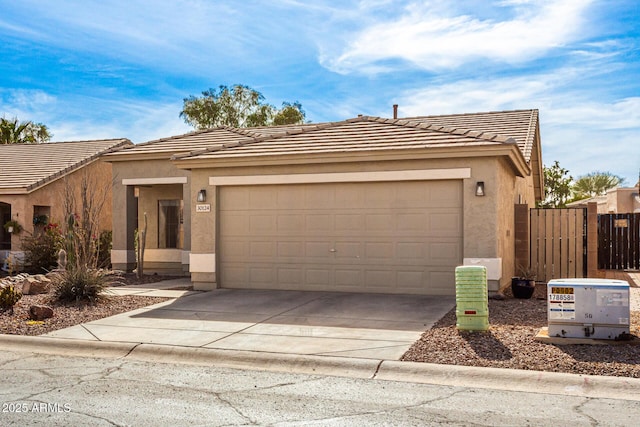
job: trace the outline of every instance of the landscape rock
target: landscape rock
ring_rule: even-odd
[[[51,284],[51,280],[47,278],[44,275],[28,276],[23,282],[23,294],[27,294],[31,295],[48,293]],[[25,289],[25,285],[27,285],[27,289]]]
[[[41,305],[34,305],[29,308],[30,319],[40,321],[53,317],[54,312],[52,307]]]

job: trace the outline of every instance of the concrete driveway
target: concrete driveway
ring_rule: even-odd
[[[222,289],[206,292],[163,291],[159,290],[115,288],[117,293],[134,293],[159,296],[184,295],[176,299],[122,314],[49,333],[50,337],[133,343],[144,343],[231,350],[309,355],[326,355],[373,359],[397,360],[421,335],[455,305],[455,297],[400,295],[362,294],[325,292],[238,290]]]

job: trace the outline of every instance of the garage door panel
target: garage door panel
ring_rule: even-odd
[[[362,287],[363,280],[362,279],[362,270],[353,268],[336,268],[335,271],[335,285],[338,287]]]
[[[424,213],[410,213],[406,214],[400,214],[396,215],[396,230],[400,232],[424,232],[426,228],[427,220],[427,215]]]
[[[401,291],[412,293],[416,291],[424,288],[425,278],[429,274],[422,270],[404,270],[400,269],[396,274],[396,288]]]
[[[250,205],[249,191],[248,187],[238,187],[233,191],[225,192],[221,192],[219,198],[219,212],[226,212],[229,208],[235,211],[240,210],[245,210],[249,209]]]
[[[249,272],[249,281],[256,284],[260,283],[265,284],[278,283],[273,279],[276,279],[275,274],[274,268],[270,266],[265,266],[263,267],[250,267]]]
[[[378,289],[383,290],[394,284],[395,280],[395,273],[392,269],[384,270],[377,269],[373,270],[365,270],[365,282],[367,287],[373,287]]]
[[[281,215],[277,216],[276,222],[277,226],[277,231],[287,233],[303,233],[305,229],[305,214],[299,214],[297,215]]]
[[[253,241],[249,243],[249,250],[248,255],[255,258],[260,257],[268,258],[272,258],[275,252],[276,247],[276,243],[271,241]]]
[[[275,199],[277,200],[277,205],[272,208],[277,209],[280,206],[288,206],[292,209],[305,209],[305,197],[306,193],[302,187],[294,187],[289,186],[280,188],[269,187],[269,190],[276,193]]]
[[[300,283],[304,283],[304,269],[302,268],[281,267],[277,269],[277,283],[284,285],[299,285]]]
[[[296,241],[281,241],[277,243],[277,251],[276,253],[277,257],[303,257],[305,252],[304,249],[304,242]]]
[[[327,268],[305,268],[305,284],[312,286],[328,286],[332,283],[331,279],[331,271]]]
[[[461,206],[461,190],[459,181],[440,181],[437,187],[435,186],[429,189],[428,198],[428,202],[431,207],[435,204],[441,207],[449,207],[456,208]]]
[[[277,193],[272,189],[269,191],[263,191],[259,188],[251,187],[247,187],[249,192],[249,209],[254,210],[262,210],[277,209],[278,204]]]
[[[360,232],[364,231],[364,216],[361,214],[345,214],[339,213],[335,215],[335,232]]]
[[[305,249],[304,256],[309,258],[324,259],[328,259],[332,257],[332,253],[331,250],[334,242],[328,241],[307,241],[304,243]]]
[[[304,203],[306,209],[324,209],[328,206],[335,206],[335,193],[333,189],[328,187],[319,187],[312,191],[305,191],[301,198]]]
[[[276,230],[276,215],[264,215],[250,214],[249,219],[249,226],[247,230],[252,234],[267,234],[272,235]]]
[[[395,259],[394,252],[394,246],[392,242],[367,242],[365,245],[365,254],[367,261],[381,261],[379,260],[387,261]]]
[[[462,262],[462,182],[431,181],[427,182],[354,183],[294,185],[272,185],[248,187],[222,187],[220,191],[219,230],[219,258],[220,284],[224,287],[250,288],[389,292],[393,293],[454,294],[453,271]],[[260,197],[256,195],[258,190],[266,193]],[[265,202],[267,207],[252,202]]]
[[[335,186],[333,190],[334,196],[335,207],[354,206],[362,206],[364,202],[364,193],[360,184],[351,184],[348,183]]]
[[[305,226],[306,228],[306,232],[315,234],[320,233],[325,233],[323,234],[331,233],[334,229],[334,225],[333,216],[329,214],[320,214],[308,213],[306,216]]]
[[[390,183],[382,183],[374,187],[363,187],[365,195],[364,199],[366,203],[365,207],[371,208],[386,207],[393,207],[396,201],[396,186]]]
[[[246,214],[234,215],[230,215],[226,212],[222,212],[220,216],[220,220],[225,224],[225,231],[226,235],[230,236],[235,235],[242,235],[246,234],[249,227],[249,218]]]
[[[365,217],[366,231],[381,232],[391,233],[395,230],[394,223],[394,218],[392,214],[366,214]]]
[[[427,245],[423,242],[397,242],[396,245],[396,250],[395,257],[399,262],[422,263],[425,258],[425,254],[427,250],[425,247]]]
[[[330,249],[331,253],[335,259],[349,259],[350,261],[354,261],[362,256],[362,242],[344,241],[338,241],[334,243],[334,247]]]

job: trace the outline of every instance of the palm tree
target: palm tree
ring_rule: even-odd
[[[2,117],[0,120],[0,144],[34,144],[48,142],[51,137],[47,126],[40,123],[36,123],[29,121],[19,122],[17,118],[9,119]]]
[[[573,187],[573,191],[577,200],[606,194],[607,190],[622,184],[624,179],[609,172],[593,172],[577,179]]]

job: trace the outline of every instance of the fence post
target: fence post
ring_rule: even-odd
[[[587,203],[587,277],[594,278],[598,278],[598,238],[597,215],[597,203],[593,202]]]

